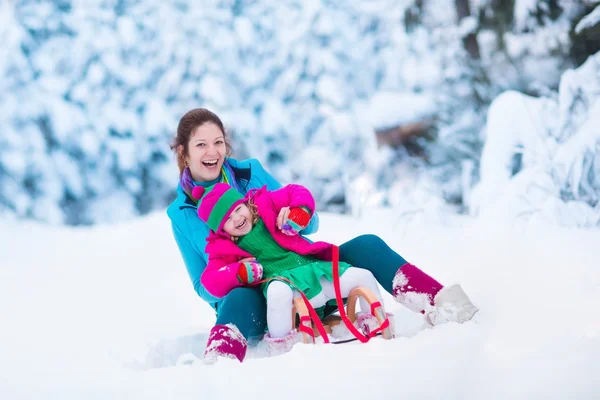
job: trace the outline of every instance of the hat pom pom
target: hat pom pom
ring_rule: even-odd
[[[196,200],[200,200],[200,199],[203,195],[205,191],[205,188],[201,186],[195,186],[192,191],[192,195]]]

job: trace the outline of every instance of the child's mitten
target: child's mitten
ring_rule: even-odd
[[[242,283],[246,284],[250,284],[254,283],[258,281],[262,278],[263,272],[263,268],[261,264],[257,262],[253,261],[239,263],[237,275],[238,280]]]
[[[294,207],[296,208],[291,208],[286,220],[282,227],[282,232],[290,236],[296,235],[303,229],[307,226],[310,221],[311,217],[308,209],[304,207]]]

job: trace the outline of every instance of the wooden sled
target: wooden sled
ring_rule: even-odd
[[[356,303],[360,296],[365,299],[369,305],[378,302],[377,298],[370,290],[365,287],[358,287],[352,289],[347,299],[346,309],[346,313],[350,322],[354,323],[356,320]],[[313,331],[315,337],[320,336],[320,334],[315,326],[312,326],[309,316],[309,312],[307,307],[302,298],[295,298],[293,302],[292,316],[293,326],[295,326],[297,315],[301,323]],[[322,320],[323,325],[327,334],[332,334],[332,328],[342,323],[341,317],[334,315],[330,315]],[[386,317],[385,309],[381,306],[373,310],[376,317],[380,325],[385,321]],[[390,326],[389,326],[381,332],[384,339],[392,339],[394,335]],[[302,332],[303,338],[303,343],[312,343],[313,339],[308,333]]]

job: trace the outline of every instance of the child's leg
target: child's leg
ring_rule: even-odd
[[[340,290],[342,297],[348,297],[351,290],[359,286],[363,286],[371,290],[378,300],[383,304],[383,301],[376,281],[373,275],[370,271],[364,269],[353,267],[349,267],[340,277]],[[312,307],[319,307],[325,304],[328,300],[335,299],[335,290],[332,282],[322,278],[320,282],[322,287],[322,292],[310,300]],[[362,297],[359,299],[361,310],[370,313],[370,306]]]
[[[347,297],[352,289],[356,287],[363,286],[369,289],[376,297],[379,302],[383,305],[383,301],[377,281],[374,276],[373,273],[365,269],[354,267],[349,267],[340,277],[340,287],[343,297]],[[360,310],[370,314],[370,306],[365,299],[359,296]],[[333,284],[331,288],[333,291]]]
[[[292,303],[294,292],[288,285],[280,281],[273,281],[268,286],[266,295],[267,299],[267,320],[268,332],[265,336],[266,348],[269,354],[274,355],[278,355],[290,351],[296,342],[295,330],[293,330],[292,315]]]
[[[280,338],[289,334],[292,329],[292,320],[293,290],[286,284],[279,281],[272,281],[268,286],[266,295],[267,301],[267,325],[270,337],[275,338]]]

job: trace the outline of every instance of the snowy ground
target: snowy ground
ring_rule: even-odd
[[[390,214],[373,212],[359,220],[322,213],[321,232],[313,237],[339,243],[361,233],[377,233],[408,259],[445,283],[459,281],[482,311],[474,321],[462,325],[448,324],[419,332],[420,319],[386,297],[386,305],[396,316],[398,338],[388,342],[378,338],[366,344],[328,345],[296,345],[292,352],[278,357],[265,357],[259,345],[243,364],[227,360],[208,367],[191,354],[202,354],[207,332],[215,320],[211,310],[196,297],[172,239],[168,220],[164,212],[126,224],[81,229],[48,227],[3,220],[0,230],[0,399],[210,399],[219,397],[229,399],[338,398],[342,399],[389,398],[426,399],[529,399],[600,398],[600,255],[594,249],[600,241],[600,231],[568,230],[553,228],[503,228],[479,221],[452,221],[442,226],[420,221],[408,222],[390,218]]]

